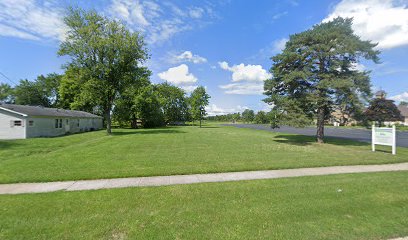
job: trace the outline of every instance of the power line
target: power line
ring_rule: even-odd
[[[1,75],[11,83],[15,85],[19,85],[13,81],[9,78],[3,73],[0,71],[0,75]]]

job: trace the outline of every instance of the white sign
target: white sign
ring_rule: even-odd
[[[373,124],[372,129],[372,151],[375,151],[375,145],[380,145],[391,146],[392,148],[392,154],[396,155],[396,129],[394,125],[392,128],[388,128],[376,127]]]

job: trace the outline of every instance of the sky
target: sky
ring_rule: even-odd
[[[68,6],[93,9],[105,16],[122,21],[131,31],[140,31],[144,36],[150,56],[146,64],[152,72],[151,81],[157,83],[166,81],[190,92],[199,85],[205,86],[211,97],[207,112],[211,115],[240,112],[247,108],[255,110],[268,110],[269,106],[262,102],[263,80],[271,76],[269,70],[273,64],[270,58],[280,52],[291,34],[298,33],[338,16],[354,18],[353,31],[363,39],[378,43],[377,49],[381,51],[381,64],[375,64],[362,60],[358,65],[358,69],[371,71],[372,87],[374,91],[381,89],[388,93],[388,97],[396,101],[408,101],[408,0],[283,0],[279,1],[263,0],[176,0],[172,1],[160,0],[110,0],[94,1],[76,0],[0,0],[0,73],[0,83],[8,83],[14,86],[21,79],[33,80],[39,75],[55,72],[63,74],[63,65],[70,59],[57,56],[57,52],[66,30],[62,19]]]

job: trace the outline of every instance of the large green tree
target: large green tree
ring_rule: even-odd
[[[140,73],[149,71],[141,65],[147,60],[148,55],[143,38],[139,32],[133,32],[128,30],[123,24],[118,21],[109,19],[101,15],[94,11],[86,11],[79,9],[69,9],[68,13],[64,20],[68,30],[64,41],[60,44],[59,55],[66,55],[70,56],[71,60],[66,69],[72,68],[77,70],[80,78],[69,80],[76,81],[75,86],[79,87],[79,96],[74,96],[74,100],[79,102],[73,104],[78,106],[90,104],[99,109],[103,112],[105,118],[107,133],[111,134],[111,113],[116,100],[120,98],[122,93],[130,86],[136,84],[140,79]]]
[[[172,123],[180,121],[188,121],[188,111],[189,111],[187,98],[186,98],[184,90],[178,87],[169,84],[165,82],[166,83],[157,84],[155,87],[158,93],[161,105],[163,110],[164,118],[166,123]]]
[[[198,86],[191,94],[190,99],[191,109],[191,113],[193,120],[199,120],[200,124],[200,129],[202,126],[202,121],[203,117],[207,115],[205,108],[209,103],[210,96],[206,92],[205,88],[202,86]]]
[[[244,122],[249,123],[254,121],[255,115],[254,111],[249,109],[245,109],[242,113],[242,119]]]
[[[0,103],[10,103],[14,102],[13,88],[8,84],[3,83],[1,84],[0,85]]]
[[[14,97],[14,102],[15,104],[24,105],[33,105],[38,106],[49,107],[51,106],[51,102],[47,95],[47,93],[46,89],[42,88],[42,86],[35,81],[31,81],[24,79],[26,80],[20,80],[19,85],[15,86],[13,93]]]
[[[270,71],[274,77],[265,81],[264,86],[265,93],[268,97],[264,101],[272,105],[289,119],[288,124],[296,126],[301,126],[316,120],[317,126],[317,142],[324,143],[324,122],[330,115],[334,106],[345,105],[351,110],[362,107],[362,102],[367,100],[370,95],[370,85],[369,72],[358,70],[356,66],[361,58],[379,63],[379,51],[374,49],[376,44],[362,40],[352,31],[352,19],[345,19],[339,17],[331,21],[322,23],[314,26],[309,30],[290,36],[283,52],[273,57],[273,65]]]
[[[389,100],[382,98],[378,98],[380,99],[373,99],[370,104],[370,105],[363,114],[366,116],[367,120],[374,121],[378,122],[381,127],[385,121],[402,121],[403,117],[397,106],[395,105],[393,100]]]

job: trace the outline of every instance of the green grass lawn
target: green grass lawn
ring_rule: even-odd
[[[408,235],[408,172],[392,172],[386,173],[353,174],[235,182],[198,184],[143,188],[134,188],[73,192],[61,192],[38,194],[12,195],[0,195],[0,239],[348,239],[386,239]]]
[[[329,139],[327,144],[321,145],[314,143],[314,138],[310,137],[231,127],[219,127],[215,125],[211,125],[204,128],[192,127],[172,127],[157,129],[114,129],[114,136],[107,136],[104,131],[93,132],[55,138],[43,138],[9,141],[0,141],[0,183],[21,182],[32,182],[125,177],[201,173],[309,167],[340,165],[392,163],[408,161],[408,148],[399,148],[396,157],[387,152],[371,152],[369,144],[345,140],[335,140]]]

